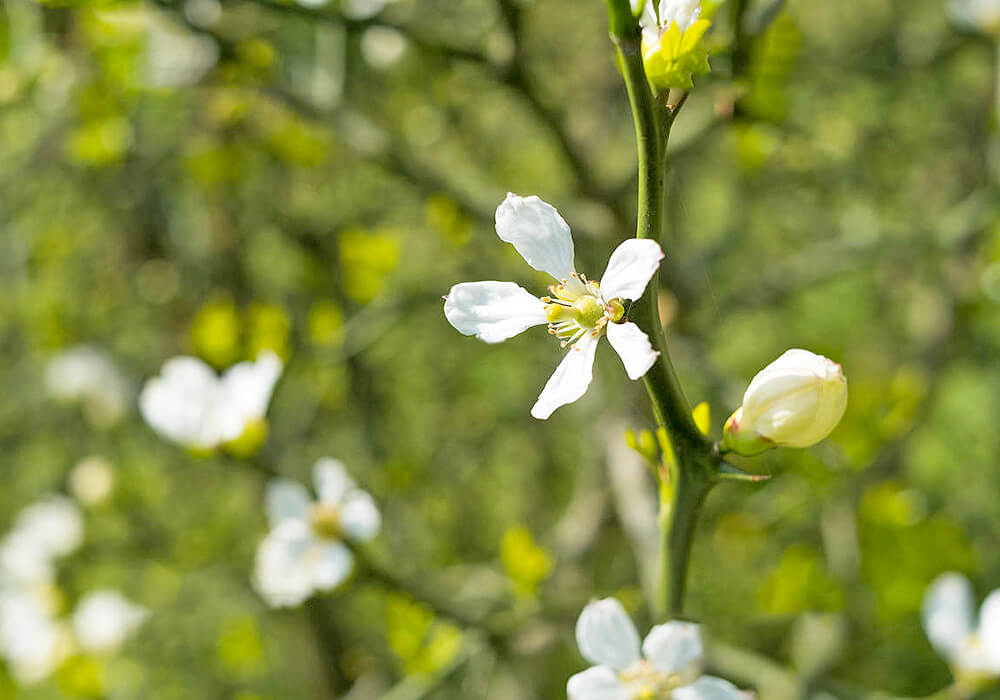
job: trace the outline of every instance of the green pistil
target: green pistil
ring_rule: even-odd
[[[605,313],[605,309],[597,298],[588,294],[580,297],[573,302],[573,308],[576,310],[578,323],[584,328],[590,329],[594,329],[598,327],[598,323],[604,318]]]

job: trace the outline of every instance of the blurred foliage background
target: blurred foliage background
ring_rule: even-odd
[[[623,432],[652,426],[643,389],[625,379],[611,352],[599,353],[596,381],[584,399],[540,423],[527,412],[560,355],[540,330],[495,347],[459,336],[442,317],[440,297],[457,281],[512,278],[533,289],[543,284],[492,231],[492,212],[507,190],[540,196],[557,206],[575,230],[579,270],[597,276],[610,250],[634,229],[634,135],[600,0],[333,0],[325,5],[277,0],[5,1],[0,5],[0,459],[0,526],[44,493],[69,490],[72,466],[93,455],[114,465],[113,493],[86,512],[86,544],[60,565],[58,583],[69,601],[95,586],[115,586],[153,612],[123,652],[98,670],[79,662],[28,688],[0,672],[0,698],[560,698],[569,675],[585,666],[573,642],[573,621],[589,598],[617,594],[644,627],[651,621],[643,592],[655,575],[654,486]],[[919,696],[941,688],[950,676],[920,630],[919,605],[929,580],[948,568],[970,574],[981,596],[1000,585],[1000,434],[993,419],[1000,411],[1000,213],[993,176],[996,47],[950,25],[941,0],[732,1],[715,4],[712,74],[700,82],[674,129],[661,303],[676,364],[692,401],[711,403],[716,435],[752,375],[787,347],[805,347],[842,362],[850,380],[849,412],[832,439],[809,451],[781,450],[747,465],[774,476],[766,484],[720,486],[707,502],[695,548],[688,610],[710,631],[718,671],[767,698],[840,697],[853,686]],[[308,482],[315,459],[338,456],[381,505],[384,524],[372,552],[403,584],[359,575],[339,590],[293,611],[270,612],[249,585],[255,547],[267,529],[261,499],[267,469]],[[252,459],[190,455],[154,435],[134,408],[136,392],[170,355],[194,354],[220,370],[268,347],[288,362],[269,411],[268,442]],[[101,349],[126,379],[121,410],[60,400],[45,388],[46,363],[78,344]],[[502,634],[466,630],[415,599],[411,581]],[[768,656],[780,672],[747,659],[742,649]]]

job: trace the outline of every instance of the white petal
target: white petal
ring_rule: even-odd
[[[629,688],[620,681],[614,670],[604,666],[595,666],[572,676],[567,683],[567,692],[568,700],[629,700],[631,694]]]
[[[23,533],[45,554],[52,557],[66,555],[78,548],[83,540],[83,520],[79,508],[70,500],[61,496],[50,496],[22,510],[15,521],[15,529]]]
[[[576,623],[576,638],[580,651],[584,658],[593,663],[619,671],[623,670],[640,660],[639,650],[640,646],[639,637],[633,622],[619,602],[611,597],[587,604]]]
[[[675,621],[653,627],[645,639],[642,648],[643,654],[658,671],[668,674],[686,675],[697,669],[701,663],[703,655],[703,648],[699,625]]]
[[[640,24],[644,30],[654,30],[658,33],[658,20],[653,0],[647,0],[643,6],[642,13],[640,17]]]
[[[224,408],[237,418],[240,434],[247,421],[264,418],[275,386],[282,372],[283,365],[279,357],[271,351],[262,351],[255,362],[241,362],[229,368],[221,379]],[[240,437],[238,432],[234,437]]]
[[[39,547],[28,532],[16,529],[0,540],[0,581],[30,586],[51,583],[55,575],[53,558]]]
[[[312,563],[314,585],[317,590],[328,591],[333,589],[347,579],[353,567],[353,556],[349,549],[339,542],[330,541],[320,544],[312,555],[315,559]]]
[[[747,700],[748,696],[731,683],[723,679],[711,676],[703,676],[692,684],[676,689],[671,696],[673,700]]]
[[[312,594],[314,586],[313,569],[307,556],[315,543],[315,539],[308,525],[301,520],[291,519],[284,521],[270,532],[259,545],[256,556],[253,583],[256,589],[271,607],[291,607],[299,605]]]
[[[169,359],[163,366],[160,376],[147,381],[139,397],[140,411],[150,427],[163,436],[183,445],[207,448],[214,447],[221,439],[214,415],[217,405],[221,398],[220,381],[211,368],[197,358],[182,356]]]
[[[506,282],[485,281],[459,284],[452,287],[445,301],[444,310],[447,319],[452,326],[465,335],[473,335],[488,343],[498,343],[516,335],[531,327],[547,323],[544,304],[539,299],[514,283]]]
[[[949,665],[961,675],[969,674],[969,676],[978,675],[988,676],[997,674],[1000,670],[996,666],[995,660],[990,655],[985,647],[976,636],[970,636],[961,647],[955,657],[949,660]]]
[[[932,646],[948,661],[956,659],[973,630],[973,619],[974,609],[972,584],[963,576],[956,573],[947,573],[941,575],[932,582],[925,595],[922,608],[922,618],[925,632]]]
[[[989,666],[994,673],[1000,673],[1000,590],[994,590],[986,599],[981,607],[978,632],[980,641],[987,657]]]
[[[318,460],[313,469],[315,487],[320,501],[325,504],[333,506],[339,505],[350,491],[355,490],[355,484],[349,475],[343,463],[336,459],[326,457]]]
[[[539,419],[546,419],[559,407],[578,400],[586,391],[593,378],[593,366],[598,339],[587,333],[571,348],[548,381],[531,411],[531,415]]]
[[[340,506],[340,513],[341,525],[347,537],[354,540],[363,541],[371,539],[378,533],[381,523],[379,511],[373,499],[367,492],[357,489],[348,494]]]
[[[47,605],[35,595],[29,593],[0,591],[0,651],[14,677],[22,684],[32,684],[41,681],[53,672],[68,653],[67,632],[64,626],[56,621]]]
[[[103,652],[116,650],[140,627],[149,615],[149,611],[142,607],[134,604],[118,592],[111,590],[99,590],[87,594],[78,604],[73,614],[72,622],[75,635],[83,649],[90,652]]]
[[[610,343],[621,359],[625,367],[628,377],[633,380],[641,378],[652,367],[660,353],[654,350],[647,335],[633,322],[611,323],[607,325],[607,336]]]
[[[308,517],[312,500],[306,488],[302,484],[288,479],[281,478],[273,480],[268,484],[265,497],[267,514],[270,525],[273,528],[283,521],[291,518],[304,520]]]
[[[600,283],[601,294],[606,301],[615,298],[635,300],[640,298],[647,285],[657,270],[664,255],[658,243],[649,239],[629,239],[620,244],[612,254]]]
[[[660,0],[659,8],[660,18],[660,22],[665,26],[675,21],[679,26],[682,32],[687,30],[698,18],[701,12],[700,0]]]
[[[513,245],[521,255],[534,269],[548,273],[558,280],[569,279],[574,271],[574,246],[569,226],[558,213],[556,209],[536,196],[522,197],[509,193],[496,212],[496,230],[500,239]]]

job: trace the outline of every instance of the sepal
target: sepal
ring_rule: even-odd
[[[772,476],[761,474],[755,474],[744,471],[726,462],[722,462],[719,467],[718,472],[719,479],[724,480],[757,483],[769,480]]]

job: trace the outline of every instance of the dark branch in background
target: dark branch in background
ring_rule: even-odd
[[[530,77],[523,41],[523,9],[512,0],[498,0],[499,9],[513,41],[514,51],[509,68],[502,74],[503,80],[520,94],[538,117],[548,128],[555,138],[566,161],[578,181],[581,191],[585,196],[603,203],[612,211],[619,229],[627,229],[628,215],[623,205],[625,192],[617,188],[606,188],[596,181],[592,174],[592,168],[586,163],[565,127],[561,116],[545,103]]]
[[[396,140],[391,140],[387,147],[376,153],[365,153],[352,148],[355,156],[403,177],[419,192],[426,196],[438,194],[444,195],[453,201],[465,215],[492,226],[494,212],[492,207],[479,201],[455,187],[442,176],[418,164],[405,153],[405,148]],[[283,86],[245,83],[237,86],[254,90],[294,111],[301,117],[324,127],[331,128],[340,113],[322,109]],[[213,30],[202,27],[190,21],[179,6],[168,0],[153,0],[156,4],[185,25],[189,31],[213,40],[219,48],[221,59],[237,59],[236,42]],[[305,12],[312,16],[316,13],[300,7],[294,14]],[[372,22],[365,23],[358,21],[354,26],[372,26]],[[248,0],[270,5],[266,0]],[[346,142],[342,144],[350,149],[352,144]]]
[[[494,65],[489,58],[480,52],[463,47],[439,42],[416,33],[409,27],[386,20],[377,15],[371,18],[357,19],[326,9],[314,10],[297,4],[280,2],[273,0],[242,0],[270,10],[310,20],[331,23],[342,27],[352,34],[357,34],[371,27],[381,27],[391,29],[406,37],[408,41],[425,53],[436,54],[447,58],[468,61],[481,64],[495,70]]]
[[[464,47],[439,42],[419,35],[407,26],[376,18],[357,20],[326,10],[313,10],[296,5],[267,0],[244,0],[274,11],[342,26],[350,33],[356,33],[374,25],[390,28],[398,32],[423,52],[453,60],[463,60],[479,65],[497,82],[510,87],[521,96],[538,120],[552,135],[564,160],[577,180],[582,194],[607,206],[615,217],[616,225],[625,226],[627,216],[619,188],[605,188],[594,179],[591,168],[584,160],[565,127],[560,115],[545,103],[530,76],[523,44],[522,9],[509,0],[499,0],[499,6],[514,46],[514,53],[509,63],[505,65],[494,63],[483,53]]]
[[[327,600],[314,596],[305,603],[303,610],[317,642],[322,656],[320,664],[323,668],[331,698],[339,698],[349,691],[352,685],[343,675],[338,667],[337,661],[343,657],[345,650],[337,630],[331,623],[332,617]]]

